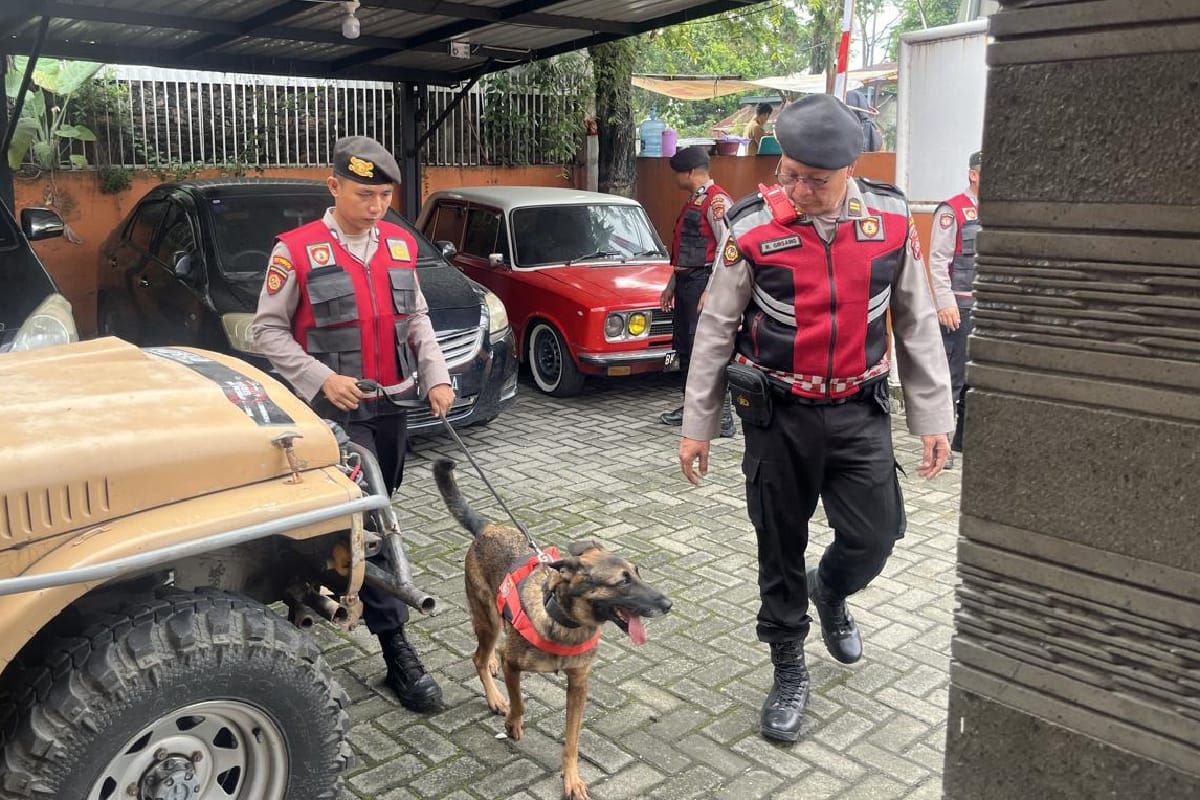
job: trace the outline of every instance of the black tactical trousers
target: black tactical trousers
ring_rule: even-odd
[[[743,468],[747,481],[747,508],[757,535],[761,605],[757,620],[757,636],[764,643],[805,639],[810,625],[805,569],[808,524],[820,497],[835,538],[819,562],[821,583],[836,595],[847,596],[862,589],[881,572],[897,539],[903,536],[905,525],[903,499],[896,472],[885,386],[865,391],[865,397],[838,405],[803,405],[778,398],[770,426],[743,425],[746,445]]]
[[[372,452],[379,462],[389,496],[398,488],[402,481],[407,442],[406,413],[378,416],[367,420],[348,423],[347,433],[352,441]],[[391,594],[365,585],[360,588],[359,595],[364,607],[363,619],[372,633],[379,634],[394,630],[404,624],[409,618],[408,604]],[[381,555],[377,555],[371,561],[386,570],[387,564]]]
[[[951,331],[943,327],[941,331],[950,371],[953,398],[956,410],[957,424],[953,437],[955,450],[961,450],[962,427],[965,414],[965,396],[968,388],[965,382],[968,338],[973,327],[972,308],[959,306],[960,325],[957,330]]]
[[[711,272],[707,269],[694,269],[687,272],[675,272],[674,308],[673,313],[673,349],[676,351],[685,386],[695,332],[699,317],[698,306],[702,295],[707,286]]]

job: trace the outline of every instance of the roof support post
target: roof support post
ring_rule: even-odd
[[[420,146],[425,140],[418,136],[419,125],[425,111],[424,106],[427,87],[423,84],[403,82],[396,85],[398,100],[397,106],[400,116],[400,164],[402,176],[401,193],[403,200],[403,215],[414,222],[419,214],[422,200],[422,170]]]
[[[7,92],[1,89],[4,93],[4,112],[0,120],[4,121],[3,135],[0,139],[0,158],[4,165],[0,169],[0,192],[11,210],[15,204],[13,177],[8,161],[8,150],[14,136],[32,78],[51,20],[50,16],[43,16],[38,29],[37,37],[29,57],[10,118],[7,109]],[[5,83],[7,64],[6,59],[0,70],[0,87]],[[5,56],[0,52],[0,58]]]
[[[15,213],[14,179],[13,174],[9,166],[6,152],[0,152],[0,203],[2,203]],[[7,92],[4,91],[3,102],[0,102],[0,130],[6,131],[9,122]],[[7,54],[0,50],[0,86],[5,86],[7,77]]]
[[[416,143],[416,147],[419,151],[439,129],[445,121],[462,103],[466,98],[471,90],[480,79],[482,72],[472,76],[460,89],[453,99],[436,119],[424,132]]]

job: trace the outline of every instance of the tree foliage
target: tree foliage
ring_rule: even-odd
[[[898,59],[900,37],[902,33],[954,23],[957,19],[960,0],[901,0],[898,4],[901,11],[901,18],[893,30],[888,53],[889,61]]]
[[[632,104],[632,77],[638,53],[638,39],[628,38],[589,47],[595,83],[596,119],[599,139],[598,176],[599,191],[632,197],[635,186],[636,174],[635,127]]]

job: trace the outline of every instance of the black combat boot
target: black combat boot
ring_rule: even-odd
[[[379,635],[383,655],[387,668],[387,683],[397,695],[404,707],[416,712],[425,712],[441,707],[442,691],[434,678],[425,671],[414,648],[407,639],[402,626],[393,631]]]
[[[768,739],[794,743],[800,737],[809,690],[809,674],[805,664],[802,640],[770,643],[771,657],[774,668],[774,683],[762,707],[760,719],[761,734]]]
[[[862,658],[862,645],[860,633],[846,606],[844,598],[831,595],[820,582],[817,567],[807,569],[806,579],[810,599],[818,614],[824,642],[828,651],[834,659],[844,664],[853,664]]]
[[[720,424],[719,436],[723,438],[730,438],[736,435],[736,429],[731,399],[730,395],[726,391]]]
[[[661,414],[659,418],[662,423],[671,426],[682,426],[684,411],[683,405],[672,411]]]

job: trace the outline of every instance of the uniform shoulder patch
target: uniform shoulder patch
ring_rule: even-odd
[[[955,220],[954,214],[951,212],[942,212],[939,216],[938,224],[941,229],[946,230],[950,229]]]
[[[733,266],[742,260],[742,255],[734,239],[731,236],[726,243],[723,252],[723,259],[725,266]]]
[[[274,295],[281,291],[286,285],[292,273],[290,262],[280,257],[277,257],[272,259],[267,271],[265,284],[268,295]],[[276,262],[282,262],[288,265],[286,267]]]
[[[277,266],[284,270],[289,272],[293,270],[293,265],[291,261],[281,254],[276,254],[271,257],[270,264],[272,266]]]
[[[910,217],[908,223],[908,243],[909,249],[913,258],[918,261],[923,261],[923,255],[918,232],[914,219]]]

